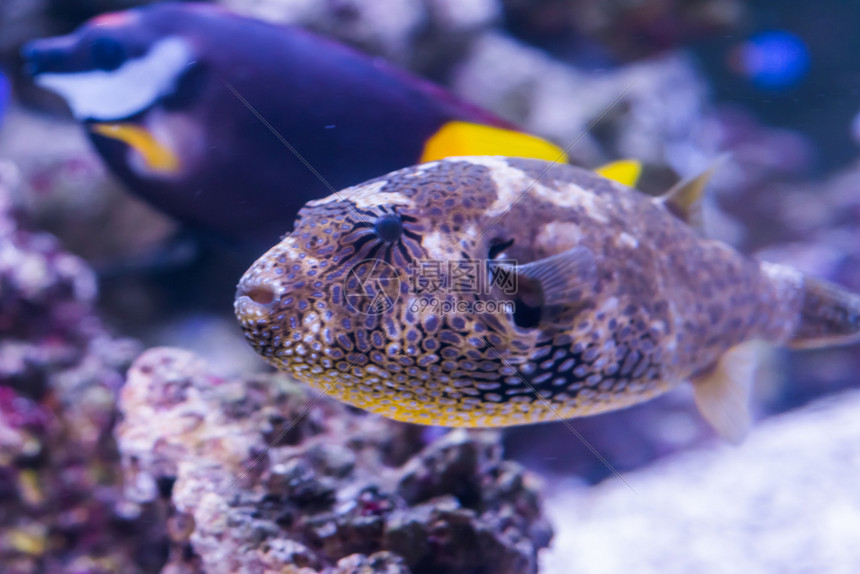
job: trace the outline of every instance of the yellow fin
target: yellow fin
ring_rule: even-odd
[[[746,436],[751,425],[749,403],[756,372],[765,344],[759,341],[750,341],[734,346],[724,353],[710,371],[692,380],[695,393],[695,401],[700,412],[721,436],[733,444],[739,444]]]
[[[131,123],[99,123],[91,126],[91,130],[103,136],[124,142],[140,154],[149,169],[156,172],[167,173],[175,173],[179,168],[179,160],[175,154],[156,140],[150,132],[144,128]]]
[[[642,169],[642,163],[636,160],[629,159],[625,159],[608,163],[595,169],[595,173],[629,187],[635,187],[641,175]]]
[[[566,163],[569,159],[563,149],[550,142],[529,134],[490,126],[458,121],[453,121],[445,124],[426,141],[420,161],[425,162],[456,156],[485,155],[498,155],[512,157],[526,157]]]

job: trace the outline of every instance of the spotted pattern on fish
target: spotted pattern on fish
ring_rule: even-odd
[[[294,231],[259,259],[241,280],[235,309],[249,343],[269,362],[341,401],[403,421],[449,426],[505,426],[593,414],[636,404],[711,370],[727,350],[752,338],[784,344],[798,328],[804,296],[804,276],[788,267],[758,263],[720,242],[704,239],[655,199],[574,166],[524,159],[478,157],[449,159],[404,169],[308,204],[301,212]],[[482,260],[506,257],[524,265],[580,247],[593,253],[597,274],[564,304],[520,314],[438,312],[414,308],[421,295],[410,288],[409,267],[419,260]],[[392,308],[379,314],[361,314],[347,304],[343,284],[353,266],[364,260],[380,260],[391,266],[382,286],[401,284]],[[373,226],[384,217],[400,218],[402,233],[391,243],[382,239]],[[491,296],[475,293],[438,293],[438,299],[458,299],[473,304]],[[529,308],[514,297],[515,309]]]

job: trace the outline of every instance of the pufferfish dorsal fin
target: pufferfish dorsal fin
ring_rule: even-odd
[[[569,304],[581,301],[585,293],[593,284],[597,276],[596,260],[591,250],[583,246],[578,246],[557,254],[525,264],[500,263],[497,265],[517,275],[517,284],[518,294],[528,305],[544,307]]]
[[[750,398],[757,368],[765,344],[759,341],[748,341],[731,348],[722,355],[713,368],[706,373],[692,379],[697,407],[703,416],[723,438],[734,444],[739,444],[746,436],[751,425],[751,417],[749,408]]]
[[[676,184],[665,193],[654,200],[663,205],[674,215],[701,233],[704,233],[704,223],[702,207],[702,199],[708,183],[716,171],[728,158],[729,154],[722,154],[708,168],[699,174],[682,180]]]

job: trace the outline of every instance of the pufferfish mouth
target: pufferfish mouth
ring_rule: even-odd
[[[278,289],[269,282],[257,279],[243,278],[237,287],[235,302],[235,306],[236,312],[242,316],[248,317],[256,315],[262,316],[265,312],[273,307],[280,301],[281,295]]]

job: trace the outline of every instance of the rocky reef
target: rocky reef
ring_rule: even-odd
[[[503,459],[497,433],[452,432],[429,441],[423,429],[369,416],[324,398],[315,397],[280,375],[262,375],[242,380],[226,380],[212,373],[200,357],[179,349],[157,348],[146,352],[133,364],[119,401],[123,418],[116,431],[128,496],[140,504],[160,506],[167,518],[171,554],[164,573],[291,572],[353,574],[368,572],[413,573],[490,571],[505,574],[537,572],[537,551],[548,544],[552,530],[542,514],[535,477],[516,463]]]
[[[126,369],[140,348],[136,342],[111,336],[95,313],[96,283],[94,273],[84,261],[66,252],[52,235],[28,230],[12,210],[10,189],[17,172],[9,162],[0,165],[0,373],[0,519],[0,563],[8,574],[39,572],[136,572],[152,563],[150,551],[151,537],[137,537],[140,515],[122,502],[118,454],[111,434],[116,414],[116,399]]]
[[[616,478],[590,488],[573,488],[552,497],[550,513],[558,534],[543,564],[546,572],[585,572],[607,574],[629,571],[647,574],[717,573],[730,571],[795,573],[808,572],[853,573],[860,555],[854,540],[860,524],[860,496],[854,478],[860,470],[856,447],[860,438],[860,395],[856,390],[816,401],[807,407],[763,421],[742,446],[697,449],[623,476],[633,490]]]

